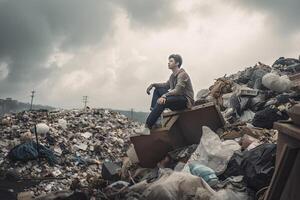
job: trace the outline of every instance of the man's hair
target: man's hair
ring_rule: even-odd
[[[171,54],[169,57],[169,59],[173,58],[175,61],[175,63],[179,63],[178,67],[180,68],[182,64],[182,57],[178,54]]]

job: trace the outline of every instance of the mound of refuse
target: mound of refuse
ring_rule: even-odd
[[[24,180],[26,188],[26,180],[37,181],[29,188],[25,189],[32,191],[35,195],[39,195],[62,190],[68,190],[74,181],[79,181],[81,186],[88,187],[92,181],[101,177],[101,166],[104,161],[122,162],[129,144],[129,138],[135,128],[140,127],[140,124],[132,121],[123,115],[109,110],[101,109],[88,109],[86,110],[61,110],[48,112],[43,110],[39,111],[26,111],[14,114],[7,114],[0,119],[1,126],[0,130],[1,134],[0,149],[0,168],[2,176],[9,176],[13,173],[16,180]],[[35,133],[37,133],[38,142],[36,140]]]
[[[115,112],[103,109],[44,111],[26,111],[14,114],[7,114],[1,118],[0,165],[0,183],[3,199],[13,199],[87,199],[168,200],[194,199],[217,200],[243,200],[262,199],[268,188],[272,190],[272,179],[278,157],[277,152],[288,151],[284,148],[276,148],[290,141],[293,145],[300,144],[299,138],[300,128],[299,124],[300,114],[300,60],[281,57],[271,67],[260,62],[235,74],[218,78],[212,86],[197,93],[195,106],[191,109],[163,113],[162,126],[145,133],[141,124],[134,122]],[[280,139],[279,135],[289,134],[288,139]],[[282,157],[280,161],[288,160]],[[284,123],[277,123],[284,119]],[[289,175],[297,178],[297,175]]]
[[[244,70],[234,74],[216,79],[215,83],[208,89],[201,90],[197,93],[196,104],[201,104],[209,102],[213,102],[219,106],[226,121],[232,124],[240,122],[249,122],[257,127],[270,129],[275,121],[288,119],[287,111],[295,102],[300,100],[300,88],[299,84],[300,76],[300,61],[295,59],[288,59],[280,58],[271,67],[260,62],[258,62],[254,67],[249,67]]]

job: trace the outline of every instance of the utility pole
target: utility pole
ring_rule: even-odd
[[[84,109],[86,109],[88,100],[88,96],[83,96]]]
[[[133,120],[133,112],[134,112],[133,108],[131,108],[131,120]]]
[[[35,91],[33,91],[35,90],[31,91],[31,99],[30,110],[32,110],[33,102]]]

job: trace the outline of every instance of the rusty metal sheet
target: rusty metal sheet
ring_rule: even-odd
[[[129,137],[134,146],[137,155],[139,160],[139,164],[143,167],[147,168],[151,168],[156,167],[157,163],[163,159],[172,148],[171,140],[167,132],[168,131],[162,131],[158,132],[153,132],[149,135],[145,135]]]
[[[163,114],[163,127],[158,129],[151,130],[151,135],[143,136],[135,136],[130,138],[133,144],[139,160],[142,167],[155,167],[157,163],[165,157],[169,151],[182,147],[190,145],[199,143],[202,135],[202,126],[206,126],[210,127],[214,132],[219,128],[223,127],[225,122],[218,108],[212,103],[207,103],[201,105],[195,106],[191,109],[180,111],[176,111],[168,112]]]
[[[210,127],[214,132],[219,128],[223,127],[225,123],[224,119],[218,108],[216,107],[214,103],[207,103],[200,105],[196,106],[189,110],[174,112],[166,113],[163,117],[169,117],[179,115],[179,118],[174,122],[173,126],[175,125],[178,127],[175,129],[169,128],[169,134],[174,134],[175,130],[181,132],[181,135],[183,135],[186,143],[186,145],[198,144],[202,135],[202,126],[206,126]]]

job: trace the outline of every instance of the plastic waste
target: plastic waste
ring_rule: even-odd
[[[270,129],[273,127],[273,123],[279,120],[285,120],[289,118],[289,116],[284,112],[279,112],[281,111],[277,108],[273,108],[269,107],[263,110],[256,112],[254,117],[252,123],[254,126],[262,128],[266,128]]]
[[[218,178],[215,173],[212,169],[206,166],[200,164],[196,162],[193,162],[189,164],[189,166],[191,174],[201,177],[211,186],[213,186],[217,184],[218,182]]]
[[[231,107],[230,102],[231,97],[235,94],[232,92],[233,93],[229,93],[222,95],[223,102],[223,106],[226,108],[230,108]]]
[[[247,122],[252,121],[253,117],[254,119],[255,113],[250,110],[245,110],[242,114],[240,118],[240,121]]]
[[[234,108],[234,110],[239,114],[237,115],[241,115],[243,111],[247,109],[249,100],[251,98],[245,97],[241,97],[237,95],[232,95],[230,99],[230,107]]]
[[[38,134],[44,135],[49,132],[49,126],[44,123],[40,123],[36,125],[36,129]]]
[[[287,75],[281,76],[278,75],[274,73],[269,73],[265,75],[264,75],[262,79],[262,84],[269,89],[280,93],[289,91],[292,86],[292,82],[289,79]]]
[[[45,158],[48,160],[49,164],[54,164],[58,162],[57,158],[51,150],[40,144],[39,143],[38,148],[37,150],[37,145],[35,142],[31,141],[29,142],[23,143],[16,146],[12,149],[10,151],[8,154],[8,156],[11,160],[22,161],[27,161],[37,159],[38,157]]]
[[[240,192],[234,191],[231,189],[224,189],[215,193],[210,199],[213,200],[252,200],[252,198],[245,192]]]
[[[218,178],[222,179],[222,177],[227,177],[240,175],[244,175],[244,181],[247,185],[247,186],[256,191],[257,191],[271,183],[270,182],[275,168],[276,150],[276,144],[262,144],[250,150],[246,150],[242,152],[235,152],[231,158],[229,162],[226,171]]]
[[[215,192],[203,179],[193,175],[189,173],[178,172],[174,172],[171,170],[160,170],[159,174],[159,178],[152,182],[142,181],[134,185],[129,188],[130,190],[135,192],[142,193],[143,199],[168,200],[174,200],[191,199],[191,197],[200,196],[200,194],[202,198],[195,198],[198,199],[209,199]],[[201,189],[201,192],[198,190]]]
[[[210,91],[207,89],[203,89],[199,91],[196,96],[196,100],[203,99],[204,99],[209,95]]]
[[[63,129],[65,129],[63,130],[67,129],[67,121],[64,119],[59,119],[58,122],[59,126]]]
[[[186,165],[184,171],[190,171],[186,169],[188,169],[188,165],[194,161],[196,161],[200,164],[204,165],[212,169],[216,172],[217,175],[221,173],[226,169],[228,161],[236,150],[240,150],[242,148],[241,147],[236,141],[232,140],[227,140],[223,142],[220,139],[216,133],[212,131],[209,127],[203,125],[202,130],[202,137],[200,141],[200,143],[195,151],[191,156]]]

